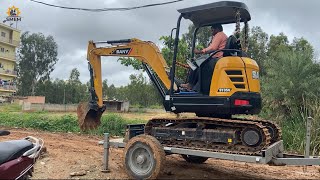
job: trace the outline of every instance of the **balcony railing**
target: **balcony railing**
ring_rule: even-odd
[[[12,70],[8,70],[0,69],[0,73],[5,74],[11,75],[15,75],[16,77],[17,73],[17,72]]]
[[[1,85],[0,83],[0,90],[5,90],[16,91],[17,89],[16,85]]]
[[[0,41],[3,42],[11,44],[15,46],[18,46],[19,45],[19,41],[17,41],[10,39],[2,37],[0,37]]]
[[[10,53],[6,53],[0,52],[0,58],[3,57],[1,58],[6,58],[11,60],[14,61],[15,61],[15,55]]]

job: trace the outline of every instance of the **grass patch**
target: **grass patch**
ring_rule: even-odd
[[[284,122],[283,122],[281,126],[282,130],[282,140],[283,138],[285,148],[287,151],[294,152],[304,153],[305,144],[306,132],[306,126],[305,121],[297,120],[298,119],[295,119],[291,120],[287,120]]]
[[[293,115],[281,121],[280,124],[282,131],[282,137],[286,151],[299,153],[300,154],[304,154],[305,150],[306,140],[306,132],[307,116],[303,114]],[[311,123],[310,140],[310,155],[319,156],[320,154],[320,127],[319,118],[314,118]]]
[[[6,104],[0,104],[0,112],[20,112],[22,108],[22,106],[17,104],[8,104],[4,103]]]
[[[30,128],[34,129],[39,130],[54,132],[81,132],[80,128],[79,128],[76,116],[71,114],[59,116],[51,116],[46,113],[6,113],[0,112],[0,126],[12,127],[25,128]],[[126,125],[129,124],[141,123],[145,122],[144,120],[134,119],[131,120],[122,118],[120,115],[114,114],[105,114],[101,120],[101,125],[97,129],[82,133],[87,133],[97,135],[101,135],[106,132],[110,133],[111,135],[122,136],[124,135]]]

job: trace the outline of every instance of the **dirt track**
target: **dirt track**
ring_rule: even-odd
[[[29,135],[42,138],[45,142],[46,147],[48,152],[38,161],[35,167],[34,179],[42,179],[46,178],[61,179],[71,178],[70,173],[74,172],[85,171],[87,175],[83,176],[73,177],[75,179],[121,179],[128,178],[124,172],[122,165],[122,149],[111,149],[110,166],[111,172],[106,174],[101,172],[103,148],[96,143],[102,138],[94,136],[88,136],[73,134],[52,133],[31,131],[31,130],[12,129],[10,136],[0,138],[0,141],[12,139],[22,138]],[[307,172],[303,172],[303,167],[285,167],[251,164],[229,161],[209,159],[205,164],[197,165],[187,163],[177,155],[166,156],[166,165],[165,171],[160,178],[181,179],[202,179],[206,178],[219,179],[280,179],[320,179],[320,169],[318,166],[308,167]]]

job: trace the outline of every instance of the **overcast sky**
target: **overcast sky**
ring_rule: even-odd
[[[6,14],[8,7],[14,5],[20,9],[23,18],[17,27],[23,31],[40,32],[46,35],[53,35],[58,45],[59,60],[55,67],[55,71],[51,74],[51,78],[68,79],[71,69],[76,68],[80,71],[80,77],[83,82],[89,81],[89,73],[87,69],[86,52],[87,44],[88,40],[95,40],[99,41],[131,38],[135,37],[144,40],[152,41],[159,45],[162,43],[158,40],[161,35],[169,35],[170,31],[176,25],[176,21],[179,15],[177,9],[214,2],[216,0],[186,0],[178,3],[129,11],[111,12],[99,12],[99,13],[60,9],[46,6],[34,3],[28,0],[0,0],[0,20],[2,21],[6,18]],[[278,34],[283,31],[291,40],[294,37],[304,37],[313,44],[317,51],[320,47],[320,26],[317,14],[319,13],[320,0],[270,0],[266,1],[256,0],[239,0],[246,3],[251,13],[252,21],[248,24],[251,26],[260,26],[263,30],[269,34]],[[129,7],[153,3],[164,2],[169,0],[71,0],[42,0],[45,2],[63,6],[90,8],[106,8]],[[138,72],[129,67],[124,67],[113,58],[103,58],[103,79],[107,78],[109,83],[113,83],[117,86],[128,84],[130,74]],[[185,33],[191,21],[185,20],[182,23],[182,28],[181,33]],[[233,31],[235,26],[228,26],[224,29],[229,36]]]

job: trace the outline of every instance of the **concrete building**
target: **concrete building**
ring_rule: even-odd
[[[111,100],[103,100],[103,104],[107,105],[106,106],[106,110],[108,111],[121,112],[128,112],[129,110],[129,101],[125,101]]]
[[[16,92],[16,87],[15,82],[17,74],[16,69],[15,71],[16,63],[16,49],[20,42],[20,30],[11,27],[4,24],[0,23],[0,97],[3,96],[9,96]]]

